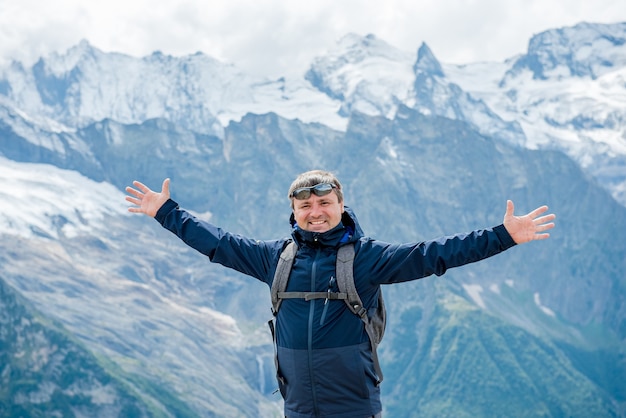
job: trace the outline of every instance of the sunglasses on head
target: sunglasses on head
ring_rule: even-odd
[[[321,183],[314,186],[306,187],[299,188],[293,191],[292,197],[298,200],[302,200],[307,199],[311,196],[311,192],[317,196],[324,196],[330,193],[333,189],[337,187],[336,185],[329,183]]]

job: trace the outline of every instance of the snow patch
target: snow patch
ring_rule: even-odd
[[[89,179],[74,171],[64,170],[45,164],[19,163],[0,156],[0,182],[3,186],[0,190],[0,229],[2,233],[27,237],[38,235],[51,238],[57,238],[61,235],[71,237],[84,233],[89,233],[93,228],[104,227],[105,215],[124,216],[128,214],[123,193],[108,183],[99,183]]]
[[[486,306],[480,294],[483,292],[483,287],[480,285],[468,285],[464,284],[463,287],[472,300],[481,308],[486,309]]]
[[[555,317],[555,312],[550,309],[546,307],[541,304],[540,296],[538,292],[534,292],[534,301],[537,306],[538,307],[547,315],[553,317]]]
[[[500,289],[499,285],[494,283],[495,284],[493,284],[489,286],[489,290],[494,293],[500,295]]]

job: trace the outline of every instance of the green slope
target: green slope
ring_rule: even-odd
[[[399,321],[416,326],[407,327],[384,346],[385,376],[392,383],[382,391],[387,392],[385,410],[389,416],[418,417],[599,417],[620,416],[619,400],[611,398],[625,369],[622,356],[621,372],[616,369],[613,374],[604,374],[595,379],[585,373],[595,371],[603,359],[594,364],[588,361],[594,355],[578,351],[578,361],[572,360],[572,352],[548,340],[537,337],[519,327],[514,326],[477,308],[458,296],[443,291],[430,306],[419,304],[404,310]]]
[[[183,403],[171,395],[171,391],[149,382],[121,376],[118,369],[109,362],[99,360],[72,337],[59,325],[48,320],[35,311],[27,302],[0,278],[0,416],[14,417],[85,416],[158,417],[183,417],[196,415]]]

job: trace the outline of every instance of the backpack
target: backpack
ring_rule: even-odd
[[[378,306],[375,312],[371,313],[364,307],[355,287],[353,272],[353,265],[355,254],[353,243],[342,246],[337,251],[336,276],[339,292],[285,292],[297,250],[297,245],[291,240],[284,249],[280,256],[271,289],[272,311],[275,318],[268,322],[272,335],[275,348],[276,346],[276,336],[274,322],[283,299],[298,298],[309,300],[316,299],[343,300],[351,312],[359,317],[362,321],[370,341],[372,356],[378,384],[382,383],[383,377],[377,354],[377,348],[383,337],[386,324],[386,311],[382,294],[379,288],[378,297]],[[275,363],[278,372],[278,363],[275,349]]]

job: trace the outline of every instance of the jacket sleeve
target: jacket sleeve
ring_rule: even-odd
[[[155,218],[162,226],[176,235],[188,245],[208,257],[211,261],[254,277],[269,284],[269,276],[275,268],[282,245],[282,241],[260,241],[227,232],[220,228],[210,223],[197,218],[185,210],[180,208],[176,202],[170,199],[158,211]]]
[[[355,266],[362,266],[369,270],[370,281],[375,284],[387,284],[414,280],[434,274],[438,276],[442,275],[449,269],[482,260],[502,252],[516,244],[502,224],[493,228],[477,230],[467,234],[458,234],[420,243],[402,244],[390,244],[374,240],[363,241],[356,257]]]

